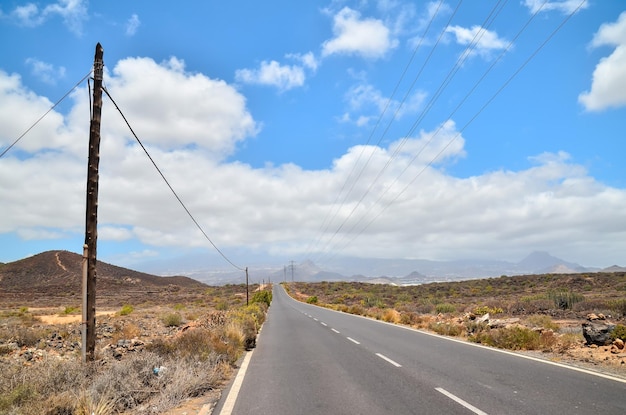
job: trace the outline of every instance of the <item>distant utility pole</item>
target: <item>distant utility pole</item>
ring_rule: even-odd
[[[288,281],[286,279],[286,277],[287,268],[285,265],[284,268],[284,282]]]
[[[249,282],[248,271],[248,267],[245,268],[246,280],[246,305],[249,305]]]
[[[97,218],[98,196],[100,132],[101,122],[102,96],[103,66],[103,48],[99,42],[95,48],[94,67],[94,83],[92,116],[90,124],[89,149],[87,179],[86,224],[85,240],[83,252],[83,274],[82,337],[82,350],[83,362],[95,360],[96,326],[95,316],[97,237]]]
[[[292,261],[294,260],[290,261],[291,274],[292,278],[292,282],[294,282],[294,261]]]

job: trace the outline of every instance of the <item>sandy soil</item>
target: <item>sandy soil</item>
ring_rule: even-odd
[[[49,309],[45,309],[31,309],[31,312],[41,320],[45,324],[49,325],[64,324],[68,324],[77,322],[81,322],[82,314],[56,314],[42,313],[42,312],[51,310]],[[108,315],[112,315],[116,313],[116,311],[108,311],[96,311],[96,317]]]

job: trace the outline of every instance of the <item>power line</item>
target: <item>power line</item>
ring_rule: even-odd
[[[91,70],[77,83],[64,95],[50,108],[39,118],[25,131],[10,145],[0,154],[0,159],[14,146],[29,132],[58,105],[72,92],[86,79],[90,76],[92,71]]]
[[[331,207],[322,223],[317,240],[306,250],[306,255],[319,244],[324,232],[326,232],[352,192],[356,184],[363,174],[370,162],[375,152],[372,152],[354,179],[352,177],[357,165],[363,156],[366,147],[370,142],[388,109],[405,76],[433,23],[444,1],[440,0],[423,33],[400,77],[387,101],[385,106],[378,119],[351,170],[347,176],[345,181],[333,204],[334,207],[349,183],[352,179],[351,187],[345,192],[343,199],[336,209]],[[449,25],[452,20],[461,6],[462,0],[459,1],[455,9],[431,50],[431,51],[415,77],[411,85],[403,97],[375,146],[379,146],[402,107],[408,98],[422,72],[432,56],[435,49],[440,42],[445,32],[445,28]],[[344,221],[335,232],[335,235],[339,232],[345,223]],[[360,201],[348,216],[351,216],[360,203]],[[333,211],[332,218],[328,219]]]
[[[477,32],[472,40],[465,49],[429,101],[427,105],[413,125],[395,149],[393,153],[362,195],[353,208],[323,247],[323,252],[343,228],[348,221],[355,213],[357,209],[371,191],[375,184],[398,156],[411,135],[412,135],[418,124],[422,121],[446,88],[471,54],[486,31],[491,25],[507,3],[507,0],[499,0],[485,19],[481,26],[481,30]],[[459,2],[456,8],[441,31],[437,40],[426,60],[422,65],[419,71],[408,90],[402,102],[404,103],[424,69],[433,55],[435,49],[446,32],[451,22],[461,6],[461,2]],[[394,114],[393,118],[390,120],[377,145],[381,142],[391,125],[400,109],[400,106]],[[360,177],[366,166],[372,158],[374,153],[373,152],[358,176]],[[428,141],[417,154],[419,155],[429,145]],[[391,188],[393,184],[388,186],[383,195]],[[417,157],[417,155],[405,169],[406,170]],[[375,206],[382,197],[382,194],[374,204]],[[361,220],[351,227],[353,229]],[[404,170],[393,183],[403,174]],[[369,212],[370,208],[365,213]]]
[[[474,115],[457,133],[407,184],[395,197],[382,208],[380,212],[376,215],[356,234],[345,244],[338,250],[343,250],[353,241],[359,236],[374,222],[424,173],[465,130],[493,101],[527,65],[560,30],[581,8],[587,0],[582,0],[578,7],[568,15],[518,68],[483,105]],[[540,8],[523,27],[516,36],[515,39],[523,32],[530,22],[541,10]],[[462,103],[475,90],[476,84],[461,103],[455,109],[453,113],[457,111]],[[486,72],[478,82],[479,83],[486,77]],[[495,62],[488,70],[487,73],[495,66]],[[363,216],[357,224],[364,220]],[[417,158],[415,156],[409,165]],[[385,192],[386,193],[391,187],[390,185]],[[407,170],[405,169],[398,178]],[[355,225],[350,230],[354,229]]]
[[[179,203],[196,226],[217,252],[231,265],[238,270],[247,272],[247,268],[243,268],[237,265],[230,260],[216,245],[210,238],[197,221],[183,202],[164,175],[143,144],[130,125],[128,121],[123,113],[109,93],[107,89],[103,86],[103,90],[109,98],[120,114],[134,137],[145,153],[157,171]]]

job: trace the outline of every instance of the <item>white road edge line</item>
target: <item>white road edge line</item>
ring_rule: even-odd
[[[225,402],[219,415],[231,415],[233,411],[235,403],[242,385],[247,368],[252,356],[254,350],[252,350],[246,354],[236,376]]]
[[[436,390],[454,401],[468,409],[474,413],[478,415],[488,415],[487,413],[477,408],[465,401],[440,387],[438,387],[434,389]]]
[[[350,337],[346,337],[348,340],[358,345],[360,345],[360,342],[359,342],[355,340]]]
[[[337,330],[333,328],[331,330],[336,333],[338,334],[341,333]]]
[[[395,366],[396,367],[403,367],[400,364],[385,356],[380,353],[376,353],[377,356],[391,364]]]

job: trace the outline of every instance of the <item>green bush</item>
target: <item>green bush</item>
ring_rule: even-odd
[[[626,326],[619,324],[617,324],[614,329],[611,333],[611,336],[612,340],[619,339],[626,341]]]
[[[556,308],[562,309],[564,310],[568,309],[572,309],[573,305],[579,302],[584,301],[585,297],[583,295],[569,291],[561,290],[556,291],[549,291],[548,294],[549,299],[553,301]]]
[[[306,302],[310,304],[317,304],[318,302],[318,297],[316,296],[311,296],[307,298]]]
[[[72,314],[76,314],[81,312],[81,308],[72,306],[68,306],[64,309],[63,313],[67,315]]]
[[[131,305],[125,304],[127,305],[123,305],[119,313],[122,316],[128,315],[132,313],[134,311],[134,307]]]
[[[494,330],[479,332],[471,336],[470,340],[478,343],[509,350],[534,350],[541,349],[544,345],[542,342],[542,336],[538,332],[523,327],[513,326],[514,327],[503,328]]]
[[[442,313],[440,314],[449,313],[455,313],[457,310],[455,305],[454,304],[446,303],[440,303],[442,304],[437,304],[435,307],[435,311],[437,314]]]
[[[480,306],[476,307],[473,311],[473,313],[477,315],[494,314],[500,314],[504,312],[502,308],[498,307]]]
[[[272,293],[271,291],[267,291],[263,290],[265,291],[259,291],[255,292],[251,300],[251,303],[265,303],[268,307],[271,303],[272,299]]]

